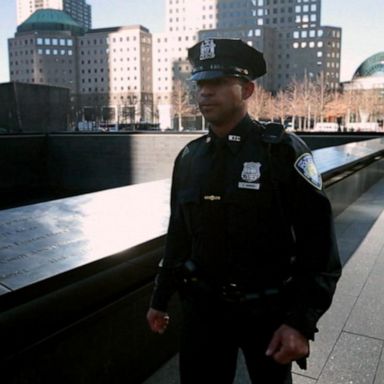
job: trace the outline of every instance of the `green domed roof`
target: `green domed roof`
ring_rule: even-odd
[[[66,12],[54,9],[41,9],[36,11],[17,28],[17,32],[21,32],[43,30],[48,31],[70,31],[76,34],[84,34],[84,28],[80,25],[68,14]]]
[[[353,79],[356,79],[362,77],[375,77],[384,76],[384,52],[379,52],[365,60],[358,68],[354,74]]]

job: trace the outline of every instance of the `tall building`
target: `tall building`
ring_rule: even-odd
[[[92,25],[91,6],[86,3],[86,0],[17,0],[17,25],[21,24],[30,16],[36,11],[40,9],[55,9],[64,11],[69,14],[72,18],[85,28],[87,29],[91,29]]]
[[[50,9],[38,10],[18,27],[14,38],[8,39],[8,50],[9,58],[10,80],[27,83],[51,85],[69,87],[72,95],[77,94],[78,90],[77,73],[78,63],[77,41],[78,37],[84,34],[85,30],[67,14],[61,11]]]
[[[81,98],[80,103],[85,114],[101,108],[102,120],[117,122],[121,124],[129,124],[139,122],[153,122],[152,63],[152,36],[146,28],[138,25],[133,26],[105,28],[92,30],[78,38],[78,92]],[[85,117],[87,121],[94,119]]]
[[[268,69],[268,74],[257,81],[272,93],[286,87],[295,79],[300,80],[304,78],[314,79],[320,75],[324,78],[327,86],[334,89],[338,87],[340,68],[341,28],[321,25],[321,0],[196,0],[192,2],[185,0],[166,0],[166,29],[164,33],[154,35],[154,97],[161,125],[169,125],[172,114],[172,93],[175,88],[175,79],[184,78],[190,69],[187,60],[187,48],[198,40],[213,37],[240,38],[264,53]]]
[[[155,109],[161,128],[165,129],[173,126],[172,118],[174,114],[173,107],[173,96],[177,86],[179,86],[177,80],[184,82],[190,73],[190,66],[187,59],[187,49],[196,43],[198,39],[198,30],[217,28],[216,7],[217,0],[196,0],[192,1],[178,0],[168,0],[166,3],[166,31],[162,33],[153,34],[153,88]]]
[[[305,77],[313,79],[322,74],[328,87],[333,89],[338,88],[340,68],[341,36],[341,29],[337,27],[321,26],[321,0],[229,0],[227,1],[218,1],[218,28],[213,31],[206,30],[200,33],[200,38],[217,37],[239,37],[264,52],[268,66],[268,73],[263,82],[267,81],[267,89],[274,91],[287,87],[293,79],[301,80]],[[234,11],[236,2],[238,7]],[[273,49],[269,49],[272,45]]]
[[[63,11],[47,9],[37,11],[19,26],[14,37],[8,40],[10,79],[17,82],[62,86],[69,88],[71,92],[73,111],[78,120],[96,121],[100,122],[130,124],[144,121],[153,122],[152,71],[152,36],[146,28],[138,25],[134,26],[97,29],[87,31]]]

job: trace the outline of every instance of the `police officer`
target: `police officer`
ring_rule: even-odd
[[[161,333],[168,327],[167,303],[174,292],[179,290],[183,311],[180,352],[180,369],[181,383],[233,383],[235,374],[238,349],[243,351],[252,383],[275,384],[292,383],[291,363],[296,360],[303,369],[309,352],[309,341],[314,339],[317,321],[330,305],[341,270],[335,238],[330,204],[324,192],[321,178],[308,147],[294,134],[284,132],[280,125],[264,126],[251,119],[247,111],[247,102],[254,90],[253,80],[266,73],[266,65],[262,54],[242,41],[235,39],[207,39],[189,49],[189,59],[193,67],[191,79],[197,83],[197,98],[201,112],[210,125],[209,133],[188,144],[177,157],[174,168],[171,195],[171,214],[165,252],[157,278],[147,319],[152,330]]]

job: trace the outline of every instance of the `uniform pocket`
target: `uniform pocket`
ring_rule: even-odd
[[[179,198],[180,204],[187,226],[189,233],[192,234],[196,233],[201,226],[202,222],[201,203],[201,193],[199,189],[195,188],[191,188],[179,191]]]

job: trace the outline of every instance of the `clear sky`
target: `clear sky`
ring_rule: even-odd
[[[354,72],[363,60],[376,53],[384,50],[384,0],[322,0],[322,25],[338,26],[342,28],[341,80],[346,81],[350,80]],[[165,0],[87,0],[92,5],[93,23],[93,28],[136,24],[140,24],[148,28],[152,32],[160,32],[164,29],[165,8]],[[16,30],[16,0],[0,0],[0,82],[9,81],[8,61],[7,38],[12,37]]]

